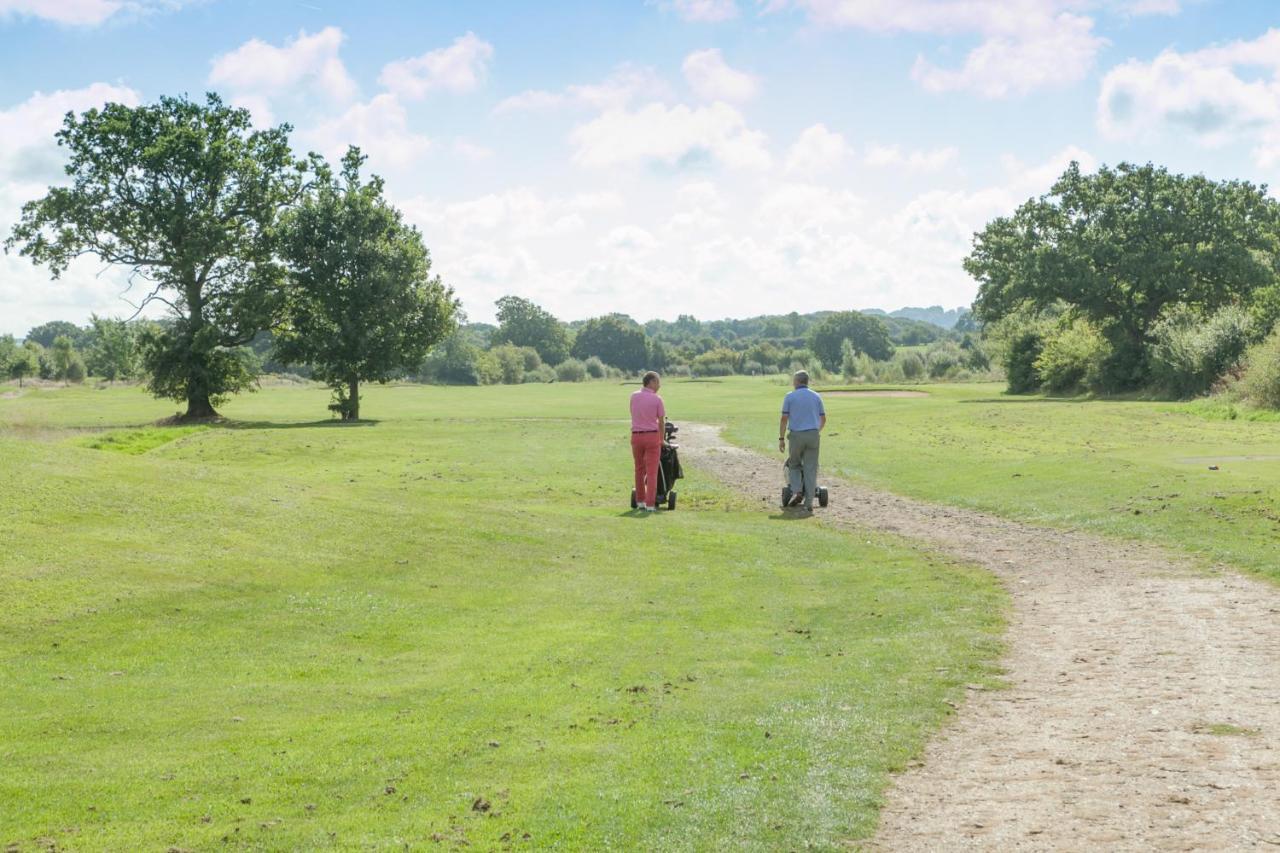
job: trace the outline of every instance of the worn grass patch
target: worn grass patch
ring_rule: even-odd
[[[159,426],[115,431],[91,436],[81,441],[82,445],[92,449],[112,451],[132,455],[140,455],[161,446],[205,430],[204,426]]]

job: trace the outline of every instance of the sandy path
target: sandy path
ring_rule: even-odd
[[[923,763],[898,776],[887,793],[880,831],[871,846],[885,850],[1030,849],[1169,849],[1173,850],[1280,849],[1280,590],[1230,572],[1206,573],[1154,548],[1035,527],[967,510],[928,504],[824,477],[832,505],[816,513],[821,522],[896,532],[990,569],[1002,579],[1013,600],[1006,658],[1009,690],[971,693],[957,718],[928,744]],[[727,446],[714,428],[690,425],[680,431],[684,457],[775,511],[781,480],[781,459]]]

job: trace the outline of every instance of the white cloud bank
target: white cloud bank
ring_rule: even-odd
[[[712,48],[693,52],[687,56],[682,65],[682,70],[687,81],[694,93],[703,100],[737,103],[748,101],[756,95],[759,87],[757,77],[735,69],[728,65],[719,49]]]
[[[378,82],[389,91],[407,100],[418,100],[433,92],[466,93],[480,88],[487,76],[488,66],[494,55],[493,45],[469,31],[447,47],[433,50],[414,58],[391,62],[384,67]]]
[[[573,160],[580,165],[596,168],[626,165],[653,165],[671,168],[692,168],[715,165],[738,169],[765,168],[772,162],[764,133],[749,128],[743,115],[735,108],[721,101],[706,106],[696,107],[651,103],[635,110],[610,110],[573,130],[569,138],[574,148]]]
[[[1165,51],[1149,62],[1130,60],[1111,70],[1104,78],[1098,101],[1098,127],[1106,136],[1119,139],[1145,137],[1169,131],[1212,148],[1242,139],[1252,143],[1255,162],[1263,168],[1280,168],[1280,29],[1272,29],[1254,40],[1240,40],[1191,52]]]

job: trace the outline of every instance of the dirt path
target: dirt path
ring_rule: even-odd
[[[957,718],[928,745],[923,763],[897,777],[887,795],[880,831],[872,846],[884,850],[1031,849],[1280,849],[1280,590],[1229,572],[1207,574],[1155,548],[1040,528],[962,509],[933,505],[826,478],[832,506],[817,511],[820,522],[894,532],[987,567],[1002,579],[1013,601],[1006,659],[1009,690],[971,693]],[[682,452],[688,460],[774,509],[781,484],[781,460],[725,445],[713,427],[686,426],[681,433]]]

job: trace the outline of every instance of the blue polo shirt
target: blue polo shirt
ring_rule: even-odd
[[[820,395],[805,386],[792,391],[785,396],[782,406],[782,414],[789,416],[788,426],[791,431],[801,431],[816,430],[820,428],[820,417],[825,415],[825,410]]]

